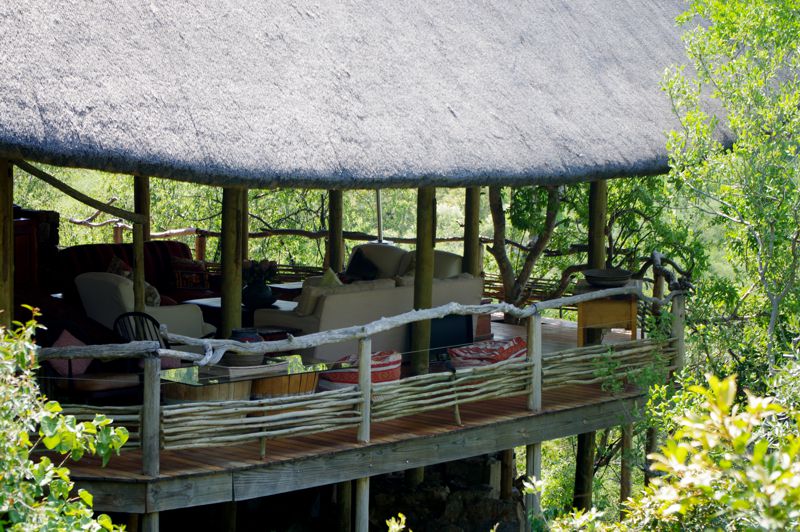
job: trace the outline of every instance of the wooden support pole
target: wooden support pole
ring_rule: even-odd
[[[248,260],[249,256],[249,195],[247,189],[243,189],[241,193],[241,226],[240,230],[241,242],[241,255],[242,261]]]
[[[343,190],[329,190],[328,194],[329,198],[328,221],[328,246],[329,266],[335,272],[341,272],[344,268],[344,249],[343,226]]]
[[[686,350],[685,343],[685,319],[686,315],[685,304],[685,294],[677,294],[672,300],[672,337],[675,338],[675,352],[673,364],[678,372],[685,366],[685,354]]]
[[[134,178],[134,209],[136,213],[146,217],[146,222],[143,223],[143,240],[147,241],[151,240],[151,208],[150,185],[150,178],[147,176],[139,176],[137,174]]]
[[[133,280],[134,302],[134,310],[137,312],[145,312],[145,287],[144,264],[144,224],[134,223],[133,228]]]
[[[510,500],[513,492],[513,483],[516,476],[516,465],[515,463],[514,448],[501,451],[500,490],[500,498],[503,500]]]
[[[430,308],[432,304],[432,296],[434,248],[435,202],[435,188],[431,187],[418,188],[417,201],[417,233],[415,263],[414,296],[414,309],[421,309]],[[414,375],[427,374],[429,370],[429,357],[431,320],[415,321],[411,327],[411,349],[412,353],[411,370]],[[422,483],[424,476],[424,467],[406,470],[406,483],[411,487],[415,487]]]
[[[197,234],[195,238],[195,260],[200,261],[205,261],[206,256],[207,238],[206,234]]]
[[[359,368],[359,390],[361,393],[361,421],[358,432],[358,440],[364,443],[369,442],[370,438],[371,395],[371,372],[371,338],[363,338],[359,340],[359,356],[358,360]]]
[[[144,359],[143,378],[143,400],[141,430],[141,437],[143,474],[152,477],[158,477],[160,470],[160,360],[157,356],[149,356]]]
[[[531,392],[528,399],[528,407],[531,411],[536,412],[540,411],[542,407],[542,319],[540,314],[536,314],[527,319],[527,359],[532,363],[531,388]]]
[[[620,456],[620,502],[623,503],[632,495],[632,451],[633,425],[628,424],[621,426],[622,436]],[[621,511],[620,519],[625,518],[625,512]]]
[[[141,532],[159,532],[159,515],[158,511],[153,513],[146,513],[142,515],[141,524]]]
[[[369,501],[370,479],[369,477],[356,479],[356,515],[355,526],[356,532],[369,532]]]
[[[535,443],[526,446],[526,477],[541,480],[541,462],[542,454],[541,443]],[[541,499],[539,493],[531,493],[525,495],[525,502],[527,522],[526,523],[527,529],[530,529],[530,520],[532,516],[537,516],[541,515]]]
[[[414,298],[414,309],[423,309],[430,308],[432,304],[432,292],[434,261],[434,245],[433,236],[435,188],[431,187],[418,188],[417,205],[417,242],[415,260]],[[428,373],[429,363],[430,332],[431,328],[430,320],[424,320],[412,324],[411,348],[412,352],[412,372],[417,375]]]
[[[608,194],[607,183],[604,179],[590,183],[589,198],[588,243],[588,264],[590,268],[605,268],[607,259],[606,254],[606,240],[607,194]]]
[[[644,485],[648,486],[653,476],[652,461],[647,457],[652,453],[656,452],[657,448],[658,435],[655,427],[647,427],[645,436],[644,451],[645,460],[644,475]],[[656,273],[654,278],[653,295],[653,299],[664,299],[665,279],[662,274]],[[662,311],[661,305],[657,303],[653,303],[652,308],[652,314],[657,318],[661,315]]]
[[[14,308],[14,238],[13,215],[13,166],[8,160],[0,158],[0,326],[10,327],[13,320]]]
[[[464,243],[463,261],[462,268],[464,272],[469,273],[475,276],[479,276],[482,272],[480,239],[480,187],[470,187],[466,189],[465,202]]]
[[[221,324],[218,336],[222,338],[230,337],[232,330],[241,327],[242,264],[241,239],[239,232],[241,228],[241,201],[242,189],[233,187],[225,187],[223,191],[221,245],[222,251]]]
[[[588,264],[590,268],[606,268],[606,241],[607,183],[604,179],[590,183],[589,200],[588,243]],[[594,472],[595,432],[578,434],[578,440],[574,491],[573,496],[573,508],[589,510],[592,505],[592,488]],[[602,330],[596,329],[590,329],[585,332],[586,336],[584,345],[600,344],[602,340]]]
[[[336,488],[338,515],[338,530],[341,532],[352,532],[352,501],[353,497],[352,490],[352,481],[345,481],[337,484]]]

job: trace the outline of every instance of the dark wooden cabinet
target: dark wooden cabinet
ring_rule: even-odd
[[[33,291],[38,289],[38,252],[37,225],[35,221],[27,218],[14,219],[14,275],[15,291]]]

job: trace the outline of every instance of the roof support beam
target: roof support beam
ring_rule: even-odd
[[[0,158],[0,326],[10,327],[13,320],[14,302],[14,242],[13,219],[13,167],[9,160]]]
[[[29,174],[42,180],[66,194],[74,199],[101,211],[127,220],[134,223],[147,223],[146,218],[136,213],[112,206],[90,197],[64,183],[55,177],[40,169],[22,160],[13,160],[13,164]]]
[[[237,187],[223,187],[221,244],[222,252],[221,326],[218,334],[221,339],[230,337],[232,330],[241,327],[242,301],[242,240],[240,235],[242,215],[242,195],[245,190]]]
[[[604,179],[590,183],[589,200],[588,241],[589,247],[587,260],[589,268],[604,268],[606,264],[606,251],[605,236],[607,205],[607,183]],[[592,507],[592,488],[594,472],[595,432],[590,432],[578,435],[578,443],[576,457],[575,481],[573,497],[573,507],[587,510]],[[585,345],[598,344],[602,342],[602,331],[590,329],[585,331],[586,337]]]
[[[335,272],[343,271],[344,259],[343,217],[343,190],[329,190],[328,195],[329,206],[328,213],[328,248],[329,266]]]
[[[481,187],[470,187],[466,189],[465,202],[464,241],[463,263],[462,268],[464,272],[472,274],[474,276],[479,276],[482,271],[479,228],[480,224],[480,199]]]
[[[241,240],[241,252],[242,260],[248,260],[249,256],[249,200],[248,189],[242,189],[241,200],[241,226],[240,230]]]
[[[150,184],[150,177],[135,175],[134,178],[134,207],[135,213],[143,216],[147,219],[142,223],[143,229],[143,240],[147,241],[151,240],[151,207]]]

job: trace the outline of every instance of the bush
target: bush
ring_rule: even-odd
[[[100,415],[90,422],[77,422],[73,416],[64,416],[58,403],[46,400],[40,393],[34,372],[37,367],[35,348],[32,339],[36,324],[32,321],[12,331],[0,327],[0,478],[0,529],[19,530],[117,530],[107,515],[94,516],[92,508],[92,496],[83,489],[74,494],[68,468],[64,464],[70,458],[77,460],[87,453],[100,455],[105,466],[112,452],[118,452],[129,436],[124,428],[112,428],[110,419]],[[32,451],[42,446],[53,453],[33,456]],[[63,456],[59,463],[54,463],[49,456]]]

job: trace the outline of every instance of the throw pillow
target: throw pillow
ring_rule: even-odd
[[[345,273],[350,277],[363,280],[373,280],[377,278],[378,268],[368,259],[360,248],[354,252],[348,265]]]
[[[209,281],[207,271],[203,262],[181,257],[172,256],[171,259],[175,282],[175,288],[180,289],[186,289],[209,290]]]
[[[324,273],[320,282],[318,286],[329,287],[342,286],[343,284],[335,272],[329,267]]]
[[[62,359],[56,359],[48,361],[52,368],[61,376],[70,376],[70,363],[72,367],[72,376],[76,376],[85,373],[92,360],[90,359],[74,359],[70,360]],[[53,347],[84,346],[86,344],[71,334],[68,330],[64,329],[53,344]]]
[[[128,279],[133,280],[133,269],[124,261],[115,255],[111,260],[107,269],[108,273],[119,275]],[[155,307],[160,306],[161,300],[160,294],[156,288],[145,281],[145,305],[148,306]]]

